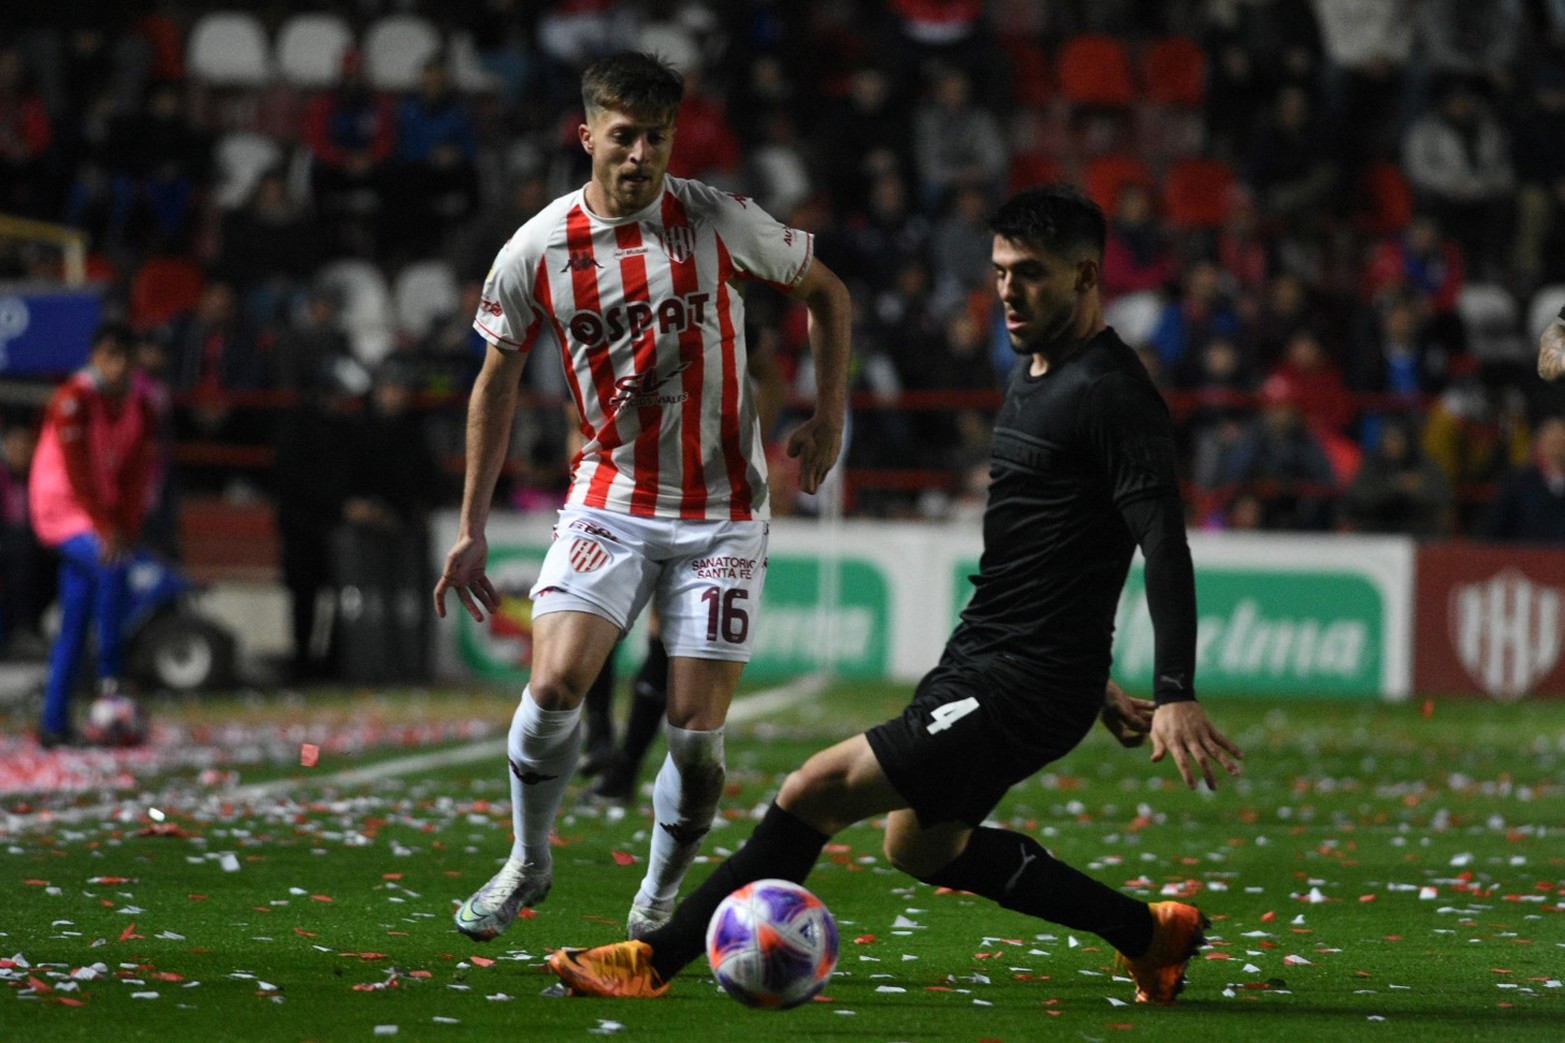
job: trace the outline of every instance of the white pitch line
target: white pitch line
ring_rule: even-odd
[[[395,758],[372,765],[339,771],[307,782],[314,787],[352,786],[505,756],[507,739],[487,739],[455,748]],[[763,690],[736,700],[730,709],[727,720],[732,723],[747,723],[816,697],[827,687],[829,680],[822,674],[811,674],[776,688]],[[89,807],[66,809],[55,813],[20,815],[7,814],[0,832],[9,833],[42,826],[71,825],[87,820],[108,818],[133,801],[128,799]],[[224,795],[230,799],[249,802],[267,798],[299,787],[303,781],[297,777],[235,787]]]
[[[361,768],[347,769],[315,781],[315,785],[354,785],[423,772],[506,755],[506,739],[490,739],[446,750],[397,758]],[[748,723],[819,695],[829,683],[829,679],[820,674],[811,674],[779,687],[763,690],[735,701],[726,717],[729,723]],[[264,797],[299,784],[297,779],[289,779],[240,788],[233,794],[239,798]]]

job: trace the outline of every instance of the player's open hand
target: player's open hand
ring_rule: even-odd
[[[842,440],[842,422],[834,422],[817,412],[792,432],[787,443],[787,456],[799,459],[799,488],[803,493],[815,494],[840,454]]]
[[[1238,762],[1243,756],[1242,750],[1214,727],[1197,701],[1185,701],[1165,704],[1156,708],[1151,725],[1152,748],[1151,761],[1158,762],[1171,755],[1177,769],[1189,788],[1196,788],[1198,775],[1205,780],[1207,787],[1215,790],[1217,785],[1213,764],[1220,764],[1230,776],[1239,775],[1241,768]]]
[[[434,601],[437,614],[442,618],[446,616],[445,597],[448,590],[453,590],[474,620],[481,623],[485,620],[484,609],[493,615],[498,609],[500,600],[496,590],[486,574],[487,556],[487,540],[481,535],[459,538],[448,554],[443,573],[434,590]]]
[[[1155,706],[1154,701],[1130,697],[1113,681],[1108,680],[1103,706],[1100,715],[1101,722],[1120,744],[1128,748],[1139,746],[1143,743],[1151,728]]]

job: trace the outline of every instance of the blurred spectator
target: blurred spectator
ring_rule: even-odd
[[[910,78],[932,65],[940,64],[959,69],[976,88],[979,99],[988,107],[998,106],[1008,98],[1004,63],[994,61],[996,43],[986,24],[983,0],[888,0],[887,6],[897,31],[891,50],[902,66],[904,75]]]
[[[195,311],[176,321],[170,341],[170,383],[175,390],[190,395],[189,409],[176,414],[176,436],[254,443],[261,440],[266,424],[255,412],[238,409],[228,396],[232,393],[260,389],[265,383],[264,361],[253,331],[240,311],[233,285],[216,279],[205,286]],[[207,467],[199,479],[192,475],[192,483],[209,489],[244,484],[244,479],[227,466]]]
[[[28,507],[28,485],[37,439],[32,427],[21,424],[10,424],[0,434],[0,607],[0,636],[5,658],[39,656],[47,647],[41,635],[40,618],[49,599],[45,581],[46,555],[33,530]]]
[[[171,381],[175,389],[182,392],[215,393],[259,389],[265,382],[263,359],[253,333],[240,309],[233,284],[217,279],[208,283],[194,312],[178,321],[172,339]]]
[[[840,215],[858,214],[874,206],[871,198],[883,179],[891,175],[910,182],[916,175],[909,150],[912,137],[911,124],[905,112],[898,107],[888,74],[874,65],[854,71],[844,97],[830,106],[811,130],[815,156],[836,212]]]
[[[40,542],[60,552],[61,626],[51,651],[37,738],[47,748],[76,741],[69,708],[91,625],[96,624],[97,675],[101,692],[118,691],[121,676],[129,558],[139,538],[153,465],[152,435],[156,423],[145,400],[134,393],[132,382],[132,334],[128,327],[108,323],[95,332],[86,367],[61,384],[50,400],[30,475],[29,500],[32,522]]]
[[[762,118],[763,132],[760,141],[750,149],[747,164],[747,180],[763,209],[785,221],[811,194],[812,188],[809,172],[800,147],[797,127],[786,113],[778,111]]]
[[[368,387],[369,375],[353,353],[348,337],[341,327],[341,302],[337,290],[326,286],[317,286],[308,291],[300,306],[290,309],[276,335],[269,357],[270,369],[269,384],[277,389],[305,395],[326,384],[360,392]]]
[[[1288,378],[1275,374],[1261,386],[1262,409],[1220,460],[1216,476],[1219,491],[1230,501],[1252,494],[1259,504],[1263,528],[1320,531],[1330,528],[1332,503],[1336,478],[1325,450],[1303,421],[1297,403],[1297,393]]]
[[[1194,407],[1179,432],[1185,442],[1190,461],[1190,477],[1202,490],[1212,490],[1220,484],[1219,475],[1223,460],[1239,443],[1253,414],[1249,399],[1255,388],[1255,377],[1233,339],[1217,337],[1209,341],[1199,353],[1200,365],[1187,381]]]
[[[417,534],[422,540],[428,509],[445,499],[447,481],[430,450],[422,414],[413,410],[413,373],[395,361],[377,368],[363,414],[350,424],[350,461],[347,469],[342,519],[353,526],[386,534]],[[417,557],[427,563],[427,549]]]
[[[478,145],[472,114],[466,102],[452,88],[449,71],[443,60],[435,59],[424,65],[419,91],[403,102],[397,113],[397,162],[392,171],[391,209],[386,218],[382,247],[391,257],[420,258],[434,254],[444,228],[466,219],[479,204]]]
[[[1445,472],[1424,454],[1405,421],[1397,419],[1381,423],[1377,442],[1365,456],[1344,497],[1345,521],[1353,531],[1372,533],[1403,533],[1421,537],[1448,536],[1453,520],[1454,494]]]
[[[458,303],[453,311],[434,320],[426,334],[409,351],[394,353],[393,358],[398,358],[414,391],[445,395],[458,394],[470,389],[482,365],[488,344],[473,327],[471,317],[477,314],[481,302],[482,280],[474,278],[462,283]]]
[[[539,212],[551,199],[546,178],[537,170],[528,169],[515,172],[506,179],[507,185],[497,196],[448,236],[443,253],[459,279],[482,279],[499,250],[521,225]]]
[[[1285,344],[1282,358],[1271,373],[1286,380],[1293,391],[1293,400],[1305,422],[1328,449],[1332,440],[1344,438],[1355,416],[1355,408],[1338,365],[1325,349],[1318,334],[1306,324],[1293,331]]]
[[[1498,481],[1506,471],[1527,459],[1530,436],[1524,397],[1518,388],[1498,383],[1468,355],[1456,355],[1451,360],[1447,385],[1429,409],[1421,442],[1429,456],[1440,464],[1456,487]]]
[[[1217,232],[1214,247],[1216,260],[1233,284],[1236,295],[1252,295],[1262,292],[1277,266],[1273,254],[1287,253],[1288,237],[1284,232],[1264,226],[1259,212],[1247,193],[1236,191],[1225,220]]]
[[[987,231],[989,205],[983,190],[974,184],[955,187],[949,208],[935,225],[930,244],[930,254],[933,259],[935,310],[943,316],[965,305],[969,295],[975,290],[988,286],[992,278],[991,255],[992,236]]]
[[[391,99],[372,91],[365,76],[361,51],[349,50],[342,56],[340,77],[336,86],[312,99],[304,117],[303,140],[311,155],[310,183],[318,212],[328,226],[336,250],[368,256],[376,249],[374,227],[384,205],[386,171],[395,149],[395,116]]]
[[[1274,277],[1265,287],[1265,293],[1244,323],[1239,338],[1250,364],[1265,372],[1282,361],[1288,341],[1301,329],[1319,330],[1325,323],[1319,308],[1314,304],[1309,286],[1306,281],[1291,273],[1283,273]]]
[[[676,122],[678,146],[670,160],[668,173],[678,177],[698,178],[716,186],[736,191],[741,188],[740,173],[743,156],[738,137],[720,99],[706,89],[699,71],[693,68],[685,71],[685,91]]]
[[[901,268],[908,263],[924,264],[932,232],[929,221],[911,206],[907,183],[901,173],[887,172],[876,178],[866,208],[843,222],[835,243],[822,243],[822,251],[835,244],[842,254],[831,258],[831,266],[852,287],[863,286],[871,295],[896,294]]]
[[[1259,210],[1267,219],[1297,230],[1310,228],[1331,213],[1339,193],[1341,171],[1323,121],[1316,117],[1310,92],[1303,84],[1286,84],[1281,87],[1260,128],[1246,162],[1250,182],[1254,186]]]
[[[1178,270],[1169,235],[1158,217],[1155,200],[1150,187],[1139,182],[1127,180],[1119,190],[1107,232],[1102,273],[1103,294],[1106,301],[1130,292],[1163,290],[1174,281]]]
[[[324,259],[315,223],[307,209],[290,195],[284,171],[274,169],[263,173],[246,205],[225,215],[221,227],[221,250],[216,268],[221,277],[233,283],[243,294],[243,310],[248,320],[263,328],[283,317],[315,269]]]
[[[32,86],[22,52],[15,48],[0,49],[0,211],[27,217],[42,218],[52,216],[56,191],[51,163],[54,134],[53,125],[42,101]]]
[[[1210,260],[1197,260],[1186,266],[1177,295],[1165,306],[1150,339],[1160,361],[1159,369],[1171,377],[1178,372],[1184,360],[1198,354],[1207,341],[1214,337],[1234,337],[1238,330],[1237,316],[1224,290],[1222,270]]]
[[[109,245],[125,245],[137,250],[156,249],[178,253],[187,248],[194,229],[200,198],[209,181],[212,167],[211,140],[191,121],[180,86],[160,81],[149,88],[142,108],[117,114],[106,128],[106,140],[94,153],[95,165],[77,176],[65,214],[69,224],[84,223],[92,213],[101,213]]]
[[[1507,542],[1565,544],[1565,417],[1548,417],[1540,423],[1532,442],[1532,457],[1529,463],[1512,471],[1506,476],[1487,517],[1484,532],[1488,538]]]
[[[1409,91],[1416,99],[1428,83],[1460,77],[1482,85],[1493,97],[1501,97],[1513,91],[1525,17],[1523,0],[1491,0],[1480,5],[1469,0],[1418,0],[1414,12],[1415,49],[1410,71]]]
[[[1565,237],[1560,216],[1565,212],[1565,66],[1552,61],[1538,68],[1522,101],[1517,119],[1512,123],[1512,155],[1517,178],[1516,236],[1511,262],[1516,285],[1524,292],[1529,292],[1544,282],[1555,282],[1565,277]]]
[[[1003,190],[1008,160],[1006,143],[994,114],[973,102],[970,82],[965,72],[947,67],[936,72],[921,103],[914,113],[914,137],[915,157],[925,210],[937,209],[958,188],[970,186],[978,188],[986,201]]]
[[[1437,330],[1426,321],[1427,303],[1415,295],[1401,294],[1385,297],[1379,306],[1365,311],[1365,326],[1354,338],[1346,371],[1350,385],[1357,392],[1400,397],[1412,409],[1422,396],[1436,393],[1443,386],[1453,347],[1438,339]]]
[[[329,374],[322,374],[291,409],[279,413],[275,427],[273,486],[280,540],[283,578],[290,600],[292,679],[297,682],[327,678],[332,674],[333,649],[329,629],[318,634],[321,602],[334,600],[335,580],[332,564],[332,533],[343,517],[343,507],[348,491],[353,448],[345,401]]]
[[[133,353],[132,391],[145,401],[154,424],[152,439],[152,472],[148,480],[149,501],[143,528],[143,541],[148,549],[168,561],[179,561],[181,557],[179,534],[179,489],[174,460],[175,436],[172,393],[168,380],[169,354],[165,346],[151,336],[139,336],[136,341]]]
[[[1332,134],[1338,137],[1343,158],[1351,165],[1361,165],[1389,153],[1398,136],[1404,74],[1412,54],[1415,0],[1313,0],[1325,61],[1323,82],[1325,103]],[[1292,4],[1275,4],[1267,7],[1288,7]]]
[[[1402,233],[1383,240],[1373,251],[1364,278],[1365,294],[1372,300],[1391,294],[1414,293],[1426,299],[1433,313],[1452,314],[1465,279],[1465,266],[1461,251],[1455,243],[1443,237],[1439,222],[1430,213],[1418,213]]]
[[[1403,161],[1409,181],[1421,201],[1439,220],[1442,227],[1461,247],[1468,263],[1487,281],[1499,278],[1502,247],[1508,242],[1515,182],[1507,130],[1469,83],[1457,78],[1440,89],[1437,102],[1414,121],[1403,142]]]

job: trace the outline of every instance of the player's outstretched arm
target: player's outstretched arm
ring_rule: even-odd
[[[816,258],[793,289],[792,296],[804,303],[809,313],[809,334],[816,377],[816,406],[812,416],[791,433],[787,443],[788,456],[800,459],[799,486],[802,492],[815,493],[840,454],[845,423],[848,374],[850,358],[852,305],[849,293],[840,278]]]
[[[1565,319],[1554,318],[1540,336],[1537,369],[1541,378],[1550,381],[1555,381],[1565,374]]]
[[[1158,705],[1153,717],[1151,727],[1152,748],[1151,761],[1158,762],[1171,755],[1181,776],[1189,788],[1196,789],[1198,776],[1204,779],[1208,788],[1214,790],[1218,787],[1212,764],[1219,763],[1230,776],[1237,776],[1241,770],[1242,750],[1218,730],[1207,717],[1201,704],[1193,700]]]
[[[447,557],[445,567],[433,593],[437,614],[444,619],[446,591],[454,591],[475,621],[484,621],[483,609],[493,614],[498,608],[500,598],[486,574],[487,548],[484,532],[495,485],[508,451],[509,435],[516,407],[519,382],[526,357],[522,352],[501,350],[491,345],[470,396],[466,443],[466,468],[458,537]]]
[[[1143,743],[1151,727],[1155,705],[1153,701],[1129,696],[1113,680],[1109,680],[1106,687],[1104,702],[1100,715],[1101,722],[1120,744],[1128,748],[1139,746]]]

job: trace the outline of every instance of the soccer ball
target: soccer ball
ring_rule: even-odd
[[[139,704],[132,698],[122,693],[110,693],[98,696],[90,705],[84,735],[87,741],[96,745],[119,747],[138,746],[146,740],[147,722]]]
[[[835,921],[823,902],[801,885],[778,879],[763,879],[739,888],[721,902],[710,921],[706,941],[709,961],[717,981],[727,993],[747,1006],[770,1009],[788,1009],[809,1001],[823,989],[837,963],[839,942]]]

